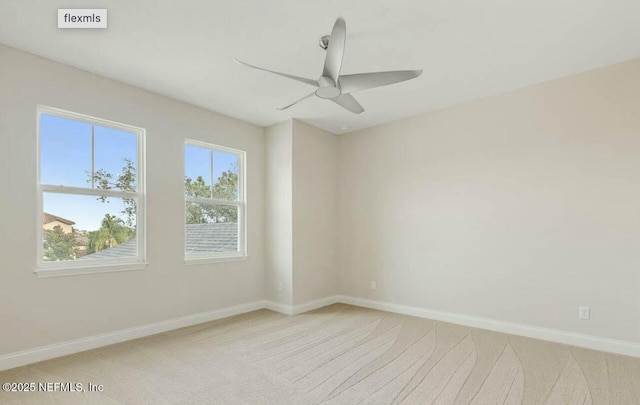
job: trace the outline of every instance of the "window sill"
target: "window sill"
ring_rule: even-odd
[[[195,265],[216,263],[231,262],[235,262],[246,261],[248,256],[246,255],[237,255],[233,256],[208,257],[185,257],[184,262],[187,265]]]
[[[45,268],[39,268],[33,271],[38,278],[61,277],[67,276],[82,275],[100,273],[115,272],[130,271],[143,270],[147,267],[148,263],[131,263],[127,264],[115,264],[80,267],[71,266],[67,267]]]

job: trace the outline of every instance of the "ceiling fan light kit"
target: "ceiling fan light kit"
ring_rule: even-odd
[[[351,93],[359,91],[392,84],[412,79],[421,75],[422,70],[412,70],[377,72],[342,75],[340,73],[346,41],[346,24],[344,19],[340,17],[336,20],[330,35],[326,35],[320,38],[319,44],[326,52],[322,75],[316,80],[306,78],[279,72],[249,64],[234,58],[236,62],[253,69],[265,71],[316,87],[313,92],[278,110],[285,110],[302,101],[315,95],[320,98],[330,100],[357,115],[363,112],[363,108]]]

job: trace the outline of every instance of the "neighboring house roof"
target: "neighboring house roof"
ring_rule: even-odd
[[[43,215],[43,225],[48,223],[57,221],[68,225],[75,225],[75,222],[72,221],[64,218],[60,217],[44,212]]]
[[[238,223],[224,222],[226,223],[187,224],[186,229],[186,244],[185,248],[186,254],[193,254],[217,252],[227,252],[237,250],[238,238]]]
[[[88,237],[81,235],[77,235],[76,233],[75,240],[77,245],[80,246],[89,246],[90,241]]]
[[[238,234],[238,223],[208,223],[206,224],[186,224],[186,254],[197,254],[219,252],[228,252],[237,250]],[[137,252],[136,240],[134,239],[113,247],[104,249],[98,252],[86,255],[77,259],[82,260],[117,258],[136,256]]]
[[[115,246],[111,248],[107,248],[95,253],[89,254],[78,258],[78,260],[93,259],[100,259],[117,258],[132,257],[137,255],[136,239],[131,240]]]

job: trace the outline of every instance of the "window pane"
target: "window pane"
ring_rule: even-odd
[[[40,128],[40,155],[41,184],[58,185],[91,188],[91,124],[53,116],[41,113]]]
[[[217,151],[214,151],[214,177],[216,180],[213,187],[213,197],[217,199],[232,200],[238,200],[238,156],[234,154]]]
[[[137,134],[133,133],[99,126],[94,126],[94,171],[95,188],[110,189],[135,192],[137,189]]]
[[[211,198],[211,150],[190,145],[185,145],[185,195],[195,197]]]
[[[43,194],[43,261],[61,261],[118,258],[137,257],[136,228],[136,206],[134,200],[115,198],[102,198],[91,196],[48,193]]]
[[[238,207],[212,204],[187,202],[186,211],[186,247],[186,255],[223,252],[238,252]]]

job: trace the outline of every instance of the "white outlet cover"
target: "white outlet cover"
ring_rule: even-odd
[[[586,320],[590,319],[590,309],[589,307],[581,306],[579,308],[578,315],[579,319],[583,319]]]
[[[370,284],[371,289],[374,290],[377,288],[376,283],[376,281],[371,281]]]

